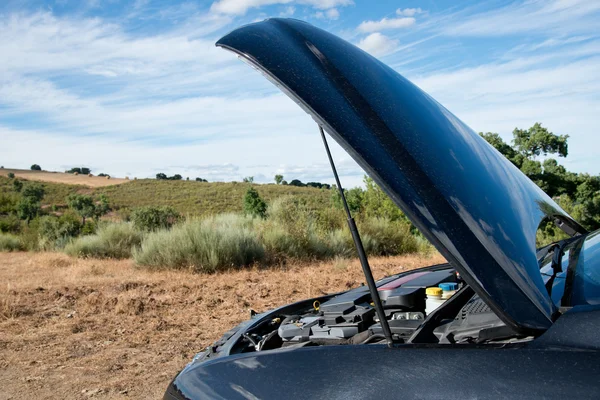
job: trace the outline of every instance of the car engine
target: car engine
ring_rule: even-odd
[[[246,332],[243,336],[246,346],[240,347],[241,352],[252,351],[260,351],[284,347],[299,347],[319,345],[359,344],[374,343],[384,340],[382,329],[378,319],[367,286],[362,286],[332,297],[323,302],[314,301],[311,307],[300,309],[293,313],[277,315],[269,321]],[[402,276],[394,276],[378,282],[378,292],[382,301],[387,320],[396,341],[401,342],[409,338],[427,317],[426,288],[437,287],[441,284],[450,283],[456,286],[464,284],[453,269],[447,267],[436,270],[421,271]]]

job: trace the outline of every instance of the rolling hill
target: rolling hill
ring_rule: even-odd
[[[242,210],[242,198],[251,184],[267,202],[286,195],[292,195],[305,200],[312,209],[330,206],[331,190],[284,185],[238,183],[234,182],[217,182],[175,181],[148,179],[128,180],[106,179],[99,177],[76,176],[72,174],[30,171],[2,169],[0,179],[0,194],[14,193],[12,180],[5,176],[13,170],[16,177],[24,181],[37,181],[45,187],[46,192],[42,205],[65,205],[69,194],[76,193],[97,196],[104,193],[108,198],[113,209],[132,208],[144,206],[171,206],[183,214],[204,215],[226,212],[237,212]],[[49,177],[56,177],[51,181]]]

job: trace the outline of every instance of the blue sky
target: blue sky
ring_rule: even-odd
[[[229,181],[252,175],[258,183],[270,181],[277,172],[289,179],[333,181],[314,122],[288,98],[230,53],[214,47],[216,39],[240,25],[274,16],[299,18],[337,34],[383,60],[433,96],[476,131],[495,131],[509,141],[513,128],[527,128],[538,120],[556,133],[571,135],[569,158],[560,161],[575,171],[600,174],[598,123],[600,119],[600,2],[575,0],[462,2],[446,1],[273,0],[159,1],[88,0],[25,1],[3,0],[0,11],[0,166],[26,169],[35,162],[52,171],[81,165],[116,176],[152,177],[158,172]],[[360,185],[363,172],[342,150],[333,148],[345,186]]]

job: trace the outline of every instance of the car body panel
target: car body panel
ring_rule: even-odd
[[[545,289],[536,258],[535,236],[539,223],[546,217],[558,218],[573,232],[586,232],[575,221],[530,180],[475,132],[423,91],[383,63],[342,39],[301,21],[285,19],[271,19],[237,29],[219,40],[217,45],[233,51],[261,71],[312,116],[370,175],[500,317],[514,329],[523,333],[544,331],[550,327],[557,309]]]
[[[375,399],[398,398],[490,399],[573,398],[581,399],[596,398],[600,388],[600,362],[597,351],[587,350],[544,349],[513,346],[503,348],[452,346],[404,346],[390,349],[383,345],[365,346],[331,346],[297,349],[292,351],[278,350],[232,356],[196,365],[178,376],[171,388],[174,399],[273,399],[277,398],[330,399]]]

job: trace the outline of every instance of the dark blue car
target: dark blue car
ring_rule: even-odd
[[[392,69],[346,41],[306,23],[294,20],[273,19],[239,28],[219,40],[216,45],[236,53],[291,97],[362,166],[449,262],[401,274],[339,294],[306,300],[255,316],[226,333],[181,371],[166,390],[165,399],[367,399],[421,398],[425,399],[548,398],[569,399],[600,398],[600,234],[586,231],[520,171],[447,109]],[[541,222],[553,220],[570,238],[540,249],[536,247],[536,232]],[[369,284],[368,262],[362,259]]]

